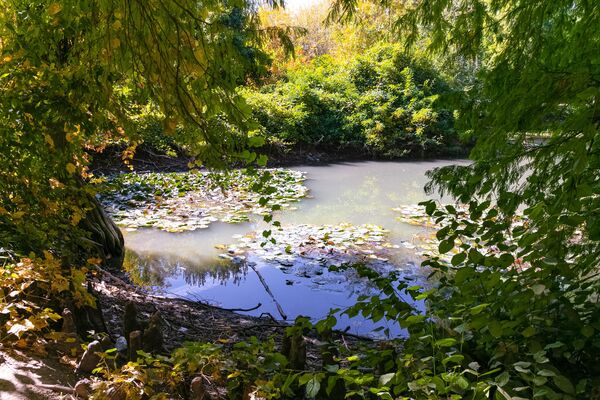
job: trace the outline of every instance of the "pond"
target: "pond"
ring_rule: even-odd
[[[280,320],[283,314],[291,321],[298,315],[308,316],[314,320],[324,317],[331,308],[343,308],[351,305],[359,294],[375,294],[375,290],[350,271],[330,272],[327,267],[349,261],[346,254],[334,254],[332,245],[362,249],[359,244],[367,242],[364,250],[379,270],[400,270],[404,277],[414,280],[416,284],[423,282],[427,272],[419,268],[420,257],[411,245],[416,234],[423,233],[424,228],[399,222],[394,208],[404,205],[413,205],[429,197],[422,190],[427,181],[425,171],[441,166],[467,162],[462,160],[440,161],[382,162],[351,162],[317,166],[299,166],[292,169],[305,172],[309,195],[274,216],[282,225],[283,231],[273,233],[278,242],[261,248],[260,240],[246,234],[272,228],[259,217],[250,218],[250,222],[232,224],[213,222],[208,229],[174,233],[148,228],[124,232],[128,253],[126,267],[136,283],[147,286],[168,296],[176,296],[203,301],[226,308],[254,310],[244,312],[253,315],[268,313]],[[362,320],[339,316],[337,328],[360,334],[369,334],[375,326]],[[295,258],[287,242],[303,247],[308,237],[321,245]],[[239,263],[238,251],[245,248],[244,264]],[[398,328],[389,326],[393,335],[400,333]],[[378,326],[388,327],[382,321]]]

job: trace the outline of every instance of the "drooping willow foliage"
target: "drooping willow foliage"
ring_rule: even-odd
[[[90,210],[94,209],[82,179],[87,177],[87,156],[84,150],[93,143],[102,143],[114,138],[135,136],[130,110],[132,104],[151,104],[163,113],[165,132],[173,132],[180,126],[186,127],[185,134],[177,136],[205,165],[224,166],[228,158],[239,159],[247,144],[247,133],[253,129],[247,106],[236,93],[236,88],[263,68],[268,59],[260,50],[260,43],[268,36],[285,37],[290,28],[261,27],[256,14],[258,5],[249,0],[209,1],[177,0],[107,0],[88,2],[69,0],[56,1],[10,0],[3,3],[0,13],[0,151],[2,166],[0,170],[0,244],[28,252],[63,248],[66,243],[94,245],[113,235],[113,245],[118,246],[118,233],[108,222],[102,227],[84,226]],[[92,239],[78,228],[92,232]],[[271,6],[280,6],[276,0]]]

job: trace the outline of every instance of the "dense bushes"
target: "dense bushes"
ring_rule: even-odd
[[[292,146],[330,151],[342,151],[387,158],[407,156],[431,156],[456,154],[461,151],[461,145],[454,127],[452,111],[443,108],[439,100],[440,96],[451,91],[450,85],[435,70],[422,60],[408,58],[399,45],[376,45],[362,55],[357,56],[350,60],[335,60],[330,56],[322,56],[307,64],[291,69],[283,80],[256,90],[244,89],[243,93],[266,135],[272,143],[283,142]]]

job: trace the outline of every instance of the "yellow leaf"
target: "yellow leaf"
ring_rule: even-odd
[[[46,142],[52,148],[54,148],[54,142],[52,138],[49,135],[45,134],[44,133],[44,138]]]
[[[13,334],[19,338],[20,338],[22,333],[30,330],[34,328],[34,325],[27,319],[26,319],[21,323],[16,323],[11,326],[11,328],[6,332],[9,334]]]
[[[117,48],[120,47],[120,40],[118,38],[114,38],[110,40],[110,44],[113,48]]]
[[[51,291],[59,293],[65,291],[69,289],[69,283],[67,279],[63,277],[56,277],[52,280],[51,287]]]
[[[63,340],[66,335],[62,332],[51,331],[45,335],[45,338],[52,340]]]
[[[66,166],[66,170],[67,170],[69,174],[73,174],[76,170],[76,168],[74,164],[70,163],[69,162]]]
[[[74,212],[71,218],[71,223],[74,227],[75,226],[79,223],[82,218],[82,214],[78,212]]]
[[[239,371],[235,371],[231,373],[227,376],[227,379],[231,379],[241,375],[241,372]]]
[[[45,319],[42,318],[37,316],[31,316],[29,320],[33,325],[36,330],[40,330],[48,326],[48,324]]]
[[[102,263],[102,259],[98,258],[90,258],[86,260],[89,264],[96,265],[100,265]]]
[[[50,5],[48,9],[48,13],[51,15],[54,15],[58,13],[62,10],[62,6],[58,3],[54,3]]]
[[[54,178],[50,178],[49,181],[50,186],[54,189],[64,187],[64,183],[63,185],[61,182]]]
[[[196,59],[200,64],[204,65],[206,58],[205,53],[203,49],[199,48],[194,51],[194,55]]]
[[[119,30],[121,27],[122,26],[121,21],[117,20],[112,24],[112,28],[115,30]]]

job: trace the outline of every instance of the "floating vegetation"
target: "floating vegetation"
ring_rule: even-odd
[[[439,224],[435,223],[435,219],[426,214],[424,206],[418,205],[404,205],[391,209],[400,214],[397,218],[398,221],[412,225],[420,226],[428,228],[439,228]]]
[[[307,190],[303,183],[306,177],[303,172],[284,169],[269,169],[253,174],[248,173],[244,170],[236,170],[224,173],[204,173],[195,171],[182,173],[130,173],[118,175],[101,184],[98,197],[105,209],[118,224],[130,230],[134,230],[141,227],[151,227],[171,232],[179,232],[207,228],[212,222],[219,221],[230,223],[248,221],[250,214],[263,215],[269,212],[271,205],[280,208],[290,208],[290,204],[306,196]],[[265,204],[260,200],[263,195],[251,189],[260,183],[262,173],[270,174],[267,182],[269,202]]]
[[[450,264],[452,258],[458,251],[458,245],[448,252],[443,254],[439,252],[439,241],[436,236],[436,232],[443,226],[436,222],[436,219],[428,215],[425,210],[425,206],[417,205],[403,205],[392,209],[400,214],[396,219],[400,222],[412,225],[419,226],[424,228],[423,232],[415,235],[413,243],[407,242],[402,242],[402,245],[407,248],[416,250],[416,254],[420,256],[429,255],[439,257],[440,261]],[[466,208],[455,205],[456,210],[467,218],[467,213]]]
[[[348,224],[316,226],[312,225],[302,225],[288,226],[273,232],[267,241],[261,232],[254,232],[247,235],[236,235],[239,244],[227,246],[223,245],[218,247],[226,251],[221,254],[221,258],[229,259],[234,263],[275,267],[288,274],[301,278],[309,278],[314,286],[327,285],[327,290],[336,290],[335,286],[347,281],[351,277],[348,270],[343,274],[330,274],[330,268],[348,265],[362,264],[381,272],[392,269],[393,265],[389,261],[390,249],[399,247],[389,243],[386,239],[387,231],[378,226],[372,225],[355,226]],[[287,282],[290,286],[298,282],[291,276]],[[341,285],[339,291],[347,291],[348,287]]]
[[[425,206],[417,205],[405,205],[392,209],[400,214],[397,218],[398,221],[409,224],[423,227],[424,231],[414,236],[414,243],[407,242],[403,242],[402,245],[407,248],[416,250],[418,255],[422,256],[426,255],[438,257],[440,261],[444,262],[450,266],[452,257],[461,251],[460,245],[464,243],[457,239],[455,239],[454,247],[444,253],[439,252],[440,241],[436,234],[439,230],[443,228],[443,224],[436,222],[436,218],[429,216],[425,210]],[[443,206],[455,210],[459,217],[464,227],[464,223],[475,224],[470,218],[468,207],[461,205]],[[476,248],[483,249],[486,254],[495,254],[500,252],[497,246],[487,246],[484,241],[469,240],[465,243],[471,248]],[[517,214],[512,217],[511,221],[512,227],[522,226],[527,224],[527,218],[521,214]],[[516,266],[523,268],[527,268],[528,264],[523,264],[521,259],[517,258],[515,253]],[[516,245],[511,237],[506,237],[504,244],[508,246]]]

